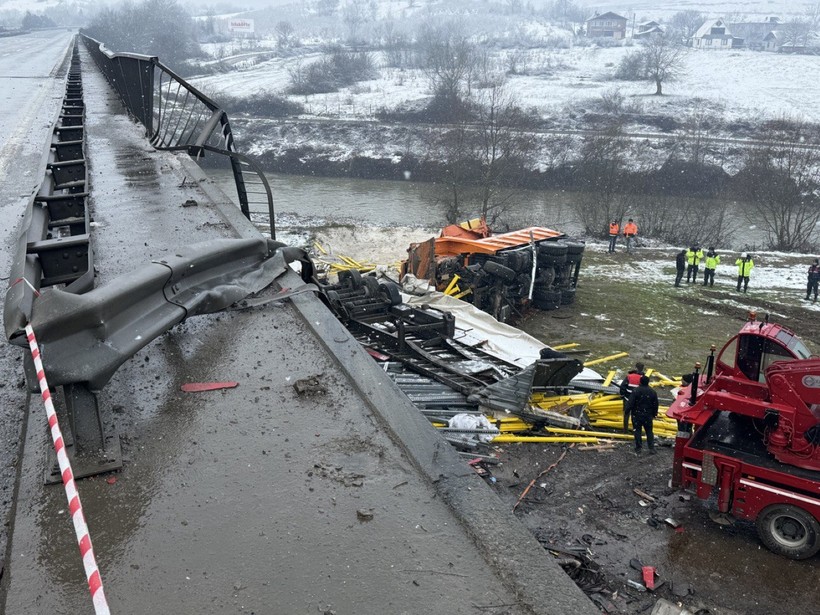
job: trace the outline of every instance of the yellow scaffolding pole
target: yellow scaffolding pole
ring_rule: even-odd
[[[629,356],[627,352],[621,352],[609,356],[584,362],[584,366],[586,367],[616,360],[625,357]]]
[[[579,437],[555,436],[525,436],[501,435],[493,438],[493,443],[583,443],[597,443],[600,439],[592,437],[583,438]]]
[[[571,349],[580,346],[580,344],[578,343],[565,343],[565,344],[554,346],[552,346],[552,349],[557,351]]]

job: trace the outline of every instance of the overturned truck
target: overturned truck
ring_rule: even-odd
[[[531,307],[543,310],[551,310],[574,303],[584,246],[581,242],[569,241],[563,233],[542,227],[531,227],[494,236],[483,220],[473,220],[465,223],[445,227],[439,237],[409,246],[407,259],[402,265],[402,275],[409,273],[420,279],[426,280],[438,290],[469,302],[502,322],[508,322],[520,316]]]

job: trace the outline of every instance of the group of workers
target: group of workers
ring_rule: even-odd
[[[638,234],[638,229],[637,225],[632,218],[629,218],[623,229],[623,236],[625,237],[627,253],[631,253],[633,243]],[[618,237],[621,233],[620,223],[616,220],[613,220],[609,226],[609,253],[614,253]]]
[[[700,246],[694,245],[687,249],[683,249],[676,255],[676,273],[675,286],[680,287],[685,272],[687,283],[697,283],[698,273],[702,262],[704,266],[703,285],[713,287],[716,269],[722,260],[713,247],[709,247],[705,255]],[[737,269],[737,291],[747,292],[751,272],[754,267],[754,262],[750,253],[743,252],[735,262]]]
[[[709,247],[706,254],[699,245],[695,244],[687,249],[682,249],[676,256],[676,270],[675,287],[680,287],[685,273],[687,283],[696,283],[701,265],[703,265],[703,286],[714,287],[716,267],[721,263],[721,257],[713,247]],[[634,241],[638,234],[638,228],[633,219],[629,218],[622,231],[618,220],[612,220],[609,225],[609,253],[615,253],[618,238],[622,233],[626,241],[627,252],[631,254]],[[754,267],[754,261],[750,253],[744,252],[736,259],[735,264],[737,268],[737,280],[736,291],[747,293],[751,273]],[[808,278],[806,300],[817,301],[820,282],[820,259],[815,259],[808,271]]]

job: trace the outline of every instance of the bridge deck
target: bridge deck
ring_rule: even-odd
[[[595,613],[590,603],[492,493],[433,430],[316,298],[302,295],[283,307],[270,306],[191,319],[159,338],[122,367],[101,395],[101,405],[112,413],[122,437],[125,465],[112,484],[102,476],[78,483],[112,613],[442,613]],[[95,227],[93,239],[101,284],[189,243],[253,233],[226,198],[208,184],[188,159],[151,151],[139,127],[120,113],[121,107],[90,61],[84,63],[84,82]],[[61,486],[42,485],[48,442],[40,399],[31,399],[9,557],[4,577],[5,613],[93,613]],[[183,382],[238,380],[236,389],[203,393],[182,393]],[[318,376],[325,390],[309,396],[298,395],[293,383],[308,376]],[[181,207],[191,197],[198,206]]]

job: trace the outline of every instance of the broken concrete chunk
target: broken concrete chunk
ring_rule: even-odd
[[[370,521],[374,518],[374,513],[372,509],[358,509],[356,514],[359,521],[363,522]]]
[[[311,396],[314,395],[322,395],[327,393],[327,390],[321,380],[322,374],[298,380],[293,384],[294,388],[299,395]]]

